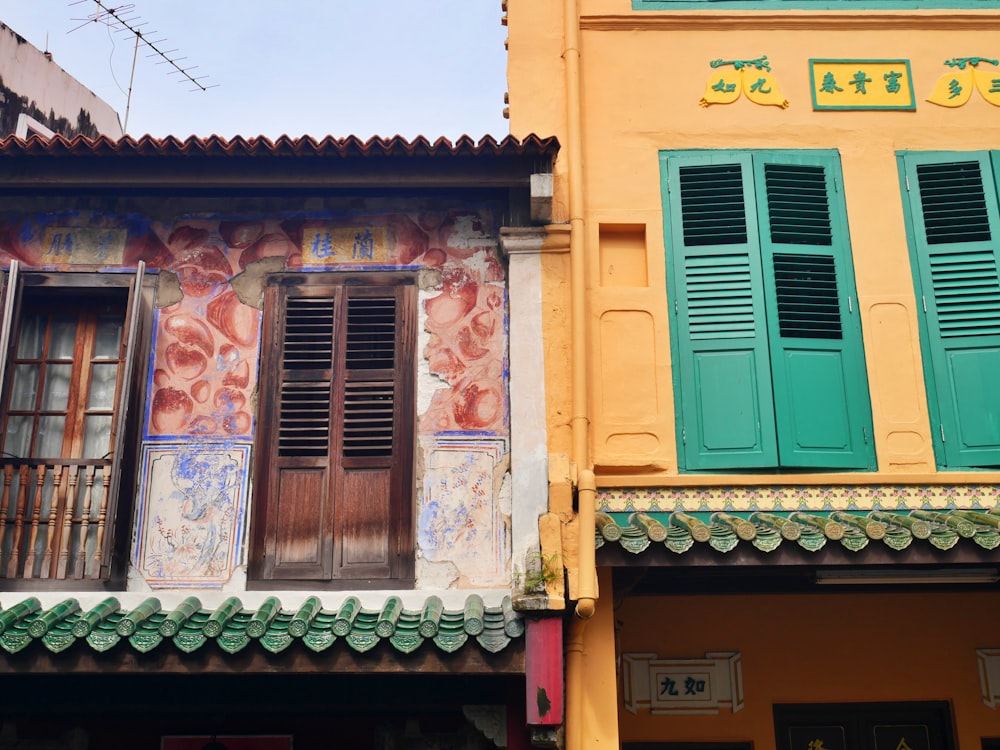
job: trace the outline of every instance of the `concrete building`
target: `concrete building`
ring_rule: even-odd
[[[100,135],[117,138],[124,134],[116,111],[58,65],[48,51],[40,51],[0,21],[0,136],[14,135],[23,138],[36,134],[48,137],[57,134],[70,138],[77,135],[92,137]]]

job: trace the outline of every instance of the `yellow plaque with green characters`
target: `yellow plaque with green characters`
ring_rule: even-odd
[[[810,69],[810,85],[814,110],[916,110],[909,60],[857,60],[811,59],[809,63]]]

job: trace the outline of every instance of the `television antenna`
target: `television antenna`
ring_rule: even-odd
[[[146,22],[141,21],[133,3],[129,3],[112,7],[103,0],[76,0],[69,5],[79,5],[83,3],[94,3],[96,10],[85,18],[75,18],[71,20],[84,22],[70,31],[71,33],[92,23],[98,23],[106,26],[111,32],[133,34],[135,41],[128,88],[123,132],[127,132],[129,113],[137,58],[140,45],[145,45],[151,52],[145,56],[151,58],[161,58],[154,64],[161,65],[165,64],[172,68],[167,75],[180,75],[179,82],[187,82],[194,86],[191,91],[206,91],[220,84],[207,85],[202,83],[209,75],[194,75],[190,72],[199,67],[195,65],[184,66],[180,63],[187,57],[172,57],[179,50],[163,48],[166,38],[154,38],[160,33],[154,30],[145,30]]]

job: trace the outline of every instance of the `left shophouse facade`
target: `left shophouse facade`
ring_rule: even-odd
[[[514,611],[537,576],[538,520],[546,505],[545,424],[523,397],[541,377],[537,256],[501,239],[501,228],[547,221],[545,200],[532,200],[533,173],[546,172],[559,147],[554,139],[372,139],[63,139],[0,140],[0,253],[4,272],[2,340],[3,487],[0,508],[0,670],[3,747],[200,748],[214,739],[229,748],[312,748],[336,742],[358,747],[526,747],[532,732],[551,732],[561,722],[560,621]]]

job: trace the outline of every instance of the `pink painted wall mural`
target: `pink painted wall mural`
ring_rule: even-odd
[[[242,303],[229,287],[213,294],[206,305],[204,298],[185,296],[181,302],[158,311],[149,402],[148,435],[154,437],[189,435],[207,437],[248,437],[252,434],[253,414],[251,402],[256,381],[260,312]]]
[[[506,373],[505,299],[502,286],[481,283],[468,269],[461,268],[445,274],[445,289],[427,302],[427,328],[431,335],[424,355],[429,361],[430,371],[444,379],[450,387],[435,392],[430,409],[422,417],[421,426],[426,433],[457,431],[482,431],[502,434],[507,430],[505,377]]]

